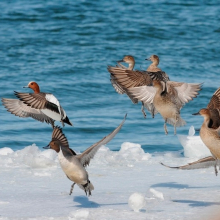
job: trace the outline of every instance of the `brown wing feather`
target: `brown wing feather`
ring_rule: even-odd
[[[118,84],[122,86],[122,88],[126,89],[134,87],[138,87],[140,86],[153,84],[150,76],[147,71],[142,71],[134,70],[136,71],[124,69],[116,67],[109,66],[108,69],[108,70],[117,82]]]
[[[208,105],[207,106],[208,109],[220,109],[220,88],[218,88],[213,95]]]
[[[31,108],[41,109],[45,108],[46,104],[47,104],[47,100],[45,98],[45,94],[43,93],[37,93],[39,94],[31,93],[21,93],[14,91],[16,92],[14,92],[17,97],[22,101],[29,106],[33,107]]]
[[[15,115],[16,116],[22,117],[24,118],[28,117],[32,117],[32,118],[41,122],[45,122],[53,125],[54,124],[54,120],[50,118],[41,112],[41,110],[32,108],[29,106],[25,104],[20,100],[16,99],[8,99],[2,98],[2,102],[5,107],[10,113]]]
[[[62,128],[58,127],[60,126],[55,126],[53,130],[52,136],[52,140],[57,140],[59,141],[61,146],[67,148],[69,148],[69,144],[67,139],[63,132],[62,133]],[[75,154],[76,156],[76,153]]]

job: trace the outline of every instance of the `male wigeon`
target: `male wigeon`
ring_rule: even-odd
[[[40,90],[39,85],[35,82],[31,81],[27,86],[24,86],[30,88],[35,92],[33,93],[20,93],[15,91],[14,94],[20,99],[12,99],[2,98],[2,102],[6,109],[13,114],[20,117],[31,117],[39,121],[48,123],[52,125],[53,128],[54,126],[54,121],[60,121],[64,127],[64,123],[66,123],[72,126],[72,124],[67,116],[65,111],[64,110],[61,106],[58,100],[53,94],[49,93],[40,92]]]

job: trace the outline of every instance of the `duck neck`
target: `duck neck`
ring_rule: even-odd
[[[36,86],[33,88],[32,88],[35,94],[36,94],[40,93],[40,89],[38,85]]]
[[[209,115],[204,115],[204,120],[203,124],[204,124],[206,128],[210,128],[210,121],[211,123],[210,119],[211,120]]]
[[[135,63],[136,62],[131,62],[133,63],[129,63],[128,70],[133,70]]]

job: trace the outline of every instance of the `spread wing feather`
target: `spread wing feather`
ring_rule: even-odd
[[[199,169],[211,167],[213,166],[214,167],[216,163],[216,160],[211,156],[207,157],[206,157],[194,162],[186,164],[186,165],[174,167],[168,166],[162,163],[160,164],[164,166],[165,166],[169,168],[181,169],[186,170],[195,169]],[[218,159],[218,165],[220,165],[220,161]]]
[[[90,161],[94,156],[98,150],[101,146],[106,144],[113,139],[115,135],[119,132],[124,123],[126,119],[127,114],[126,114],[123,120],[119,126],[112,132],[108,135],[98,142],[94,144],[91,146],[81,154],[76,156],[80,160],[81,164],[85,167],[85,166],[89,165]]]
[[[213,95],[208,105],[207,106],[208,109],[220,109],[220,88],[218,88]]]
[[[180,82],[168,81],[167,83],[166,81],[167,88],[167,92],[170,94],[175,94],[177,91],[177,95],[175,95],[180,101],[182,106],[186,103],[187,103],[197,96],[199,93],[197,92],[201,90],[202,83],[188,83]],[[176,92],[172,90],[174,90],[175,88]]]
[[[14,91],[15,95],[22,101],[29,106],[36,109],[44,109],[46,108],[59,114],[60,114],[60,105],[57,105],[58,101],[52,94],[38,93],[37,94],[33,93],[21,93]],[[53,99],[48,99],[48,97],[53,97]]]
[[[17,99],[10,99],[2,98],[2,102],[5,107],[7,110],[8,111],[17,116],[25,118],[26,117],[32,117],[32,118],[41,122],[45,122],[49,124],[54,124],[54,120],[50,118],[43,113],[38,109],[36,109],[32,108],[21,101]]]

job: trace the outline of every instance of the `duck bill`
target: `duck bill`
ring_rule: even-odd
[[[193,113],[192,115],[200,115],[200,113],[198,111],[197,113]]]
[[[42,148],[46,149],[50,149],[50,145],[48,144],[48,145]]]
[[[29,88],[28,84],[27,86],[23,86],[23,88]]]
[[[120,61],[116,61],[118,62],[121,63],[119,62],[124,62],[124,60],[118,60]]]
[[[150,61],[150,58],[149,58],[144,59]]]

